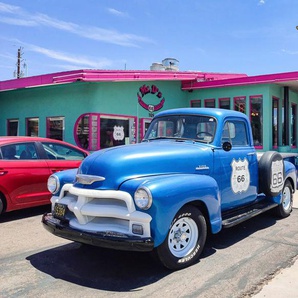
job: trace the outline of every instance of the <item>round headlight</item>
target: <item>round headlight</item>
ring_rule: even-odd
[[[48,190],[53,194],[57,193],[60,187],[60,183],[58,177],[54,175],[51,175],[48,179],[47,186]]]
[[[142,188],[137,189],[134,195],[134,199],[137,206],[141,209],[146,210],[150,208],[152,204],[152,197],[151,193],[149,189],[145,187],[140,187]]]

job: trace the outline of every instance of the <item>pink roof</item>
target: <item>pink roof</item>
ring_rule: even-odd
[[[294,90],[298,91],[298,72],[288,72],[286,73],[282,73],[272,74],[253,76],[240,77],[217,79],[219,80],[213,80],[185,82],[182,83],[182,90],[192,90],[210,88],[217,88],[224,87],[239,86],[259,84],[277,84],[281,86],[288,86]]]
[[[69,71],[49,74],[15,79],[4,81],[0,81],[0,91],[4,91],[22,88],[38,87],[40,86],[69,83],[78,81],[93,82],[137,81],[171,81],[175,80],[184,83],[189,86],[199,81],[210,81],[226,79],[247,77],[246,74],[216,73],[212,73],[189,71],[182,72],[180,71],[147,71],[141,70],[131,71],[99,70],[75,70],[73,71]]]

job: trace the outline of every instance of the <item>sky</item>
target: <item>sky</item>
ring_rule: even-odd
[[[179,71],[193,71],[231,73],[254,75],[268,74],[298,71],[298,4],[296,0],[125,0],[0,0],[0,81],[13,79],[16,74],[18,49],[21,49],[21,69],[24,76],[32,76],[70,70],[89,69],[116,70],[149,70],[152,63],[161,61],[166,58],[174,58],[179,60]]]

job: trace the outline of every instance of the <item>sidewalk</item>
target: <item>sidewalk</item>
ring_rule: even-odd
[[[298,256],[295,262],[291,267],[286,268],[282,270],[271,280],[265,285],[259,293],[253,296],[253,298],[285,298],[283,297],[291,298],[298,298]],[[293,202],[293,207],[298,209],[298,190],[295,191]]]

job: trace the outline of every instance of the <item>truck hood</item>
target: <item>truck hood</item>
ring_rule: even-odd
[[[212,167],[212,147],[208,145],[189,141],[182,142],[170,141],[154,141],[152,142],[146,142],[138,144],[121,146],[100,150],[91,154],[82,163],[79,170],[79,174],[98,176],[104,177],[104,181],[95,182],[90,185],[83,185],[77,182],[75,187],[110,189],[118,189],[121,183],[129,179],[147,176],[174,173],[186,173],[209,174]]]

